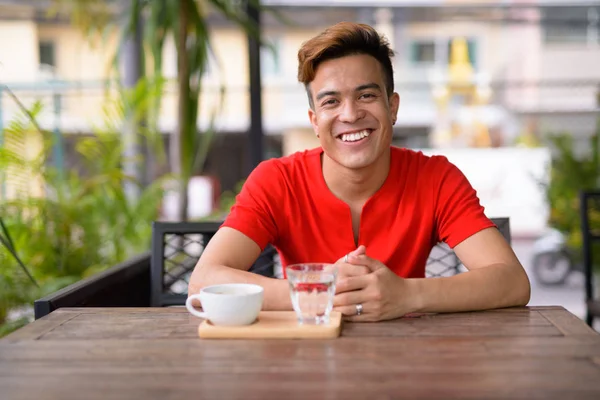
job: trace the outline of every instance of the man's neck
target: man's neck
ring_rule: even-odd
[[[328,157],[324,152],[322,155],[322,170],[324,179],[330,191],[338,198],[348,204],[364,203],[381,188],[387,178],[390,168],[391,151],[387,150],[380,158],[377,162],[365,168],[359,169],[349,169],[344,167]]]

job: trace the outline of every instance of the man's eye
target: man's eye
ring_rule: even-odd
[[[374,98],[375,96],[373,94],[369,93],[365,93],[361,95],[360,98]]]
[[[325,101],[321,104],[324,106],[328,105],[332,105],[336,103],[336,100],[334,99],[330,99]]]

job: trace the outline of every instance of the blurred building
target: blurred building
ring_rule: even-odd
[[[522,137],[542,138],[548,132],[567,131],[583,139],[593,133],[599,108],[597,95],[600,85],[600,2],[572,0],[420,0],[373,1],[343,0],[328,2],[312,0],[262,0],[264,5],[272,6],[292,22],[288,25],[266,11],[262,15],[262,35],[277,49],[274,53],[266,49],[262,51],[263,121],[267,142],[267,158],[317,145],[307,117],[308,105],[304,88],[297,81],[297,51],[303,42],[330,25],[343,20],[369,23],[388,37],[396,53],[394,61],[396,88],[401,97],[401,107],[394,140],[401,146],[426,148],[438,145],[433,134],[442,120],[440,102],[455,108],[444,123],[445,134],[460,135],[462,130],[483,128],[495,146],[512,146]],[[110,36],[92,43],[66,20],[58,20],[47,15],[51,1],[0,0],[0,83],[7,86],[27,104],[38,98],[48,104],[40,119],[42,126],[66,134],[89,133],[94,125],[102,125],[103,85],[111,60],[116,38]],[[242,32],[218,14],[212,14],[210,20],[215,57],[206,76],[202,104],[203,126],[214,104],[220,82],[226,84],[227,96],[218,125],[225,140],[217,140],[220,155],[209,160],[213,168],[229,175],[222,179],[224,188],[230,188],[243,174],[243,138],[249,123],[248,66],[247,39]],[[453,42],[458,48],[453,64],[466,61],[471,71],[467,78],[475,91],[485,99],[474,107],[467,107],[470,95],[452,89]],[[168,85],[160,118],[161,129],[167,134],[174,129],[176,121],[176,86]],[[168,79],[176,76],[175,44],[169,41],[165,50],[164,74]],[[17,110],[13,101],[4,94],[0,99],[0,121],[7,123]]]

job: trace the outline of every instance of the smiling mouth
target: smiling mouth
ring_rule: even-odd
[[[344,142],[357,142],[366,139],[372,133],[372,129],[366,129],[361,131],[353,133],[343,134],[340,135],[336,138]]]

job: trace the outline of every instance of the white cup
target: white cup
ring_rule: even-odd
[[[231,326],[248,325],[253,323],[256,319],[262,307],[264,289],[260,285],[251,284],[235,283],[233,284],[223,284],[210,286],[202,288],[198,294],[190,295],[186,301],[186,307],[191,314],[208,320],[215,325]],[[199,300],[202,306],[203,312],[198,311],[191,305],[194,299]]]

